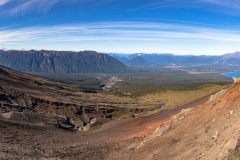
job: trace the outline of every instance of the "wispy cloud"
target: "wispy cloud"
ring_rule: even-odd
[[[14,15],[19,13],[24,14],[27,12],[35,11],[36,12],[46,12],[59,2],[59,0],[50,0],[52,1],[46,0],[29,0],[25,1],[16,6],[10,10],[9,11],[10,14]]]
[[[210,40],[214,41],[235,42],[240,42],[240,30],[227,30],[208,27],[202,27],[190,25],[182,24],[160,23],[124,22],[117,22],[111,23],[101,23],[87,24],[68,26],[70,25],[63,25],[47,27],[34,27],[15,29],[0,29],[0,43],[12,42],[13,43],[19,42],[23,43],[27,43],[31,41],[48,42],[54,42],[61,41],[65,42],[74,41],[90,41],[101,40],[112,41],[117,40],[140,41],[148,41],[171,40],[179,40],[179,41],[187,39]]]
[[[80,8],[83,4],[88,6],[89,8],[95,4],[99,4],[104,5],[110,3],[115,4],[117,7],[120,2],[117,0],[0,0],[0,14],[11,15],[24,15],[26,14],[35,12],[40,13],[46,13],[50,11],[53,7],[60,3],[76,3]],[[141,9],[159,9],[163,7],[170,7],[185,8],[189,7],[194,8],[207,8],[211,10],[217,10],[226,12],[227,11],[221,9],[224,8],[236,11],[236,10],[240,9],[240,1],[238,0],[149,0],[143,3],[139,3],[139,1],[137,0],[132,0],[131,4],[132,3],[136,3],[136,7],[137,6]],[[125,3],[126,8],[130,10],[137,10],[134,8],[128,8],[129,2],[128,0],[122,0],[121,4],[122,3]]]
[[[61,3],[64,4],[71,4],[73,3],[79,5],[80,8],[82,4],[83,5],[89,5],[90,8],[93,4],[100,4],[105,5],[103,4],[110,3],[115,1],[117,0],[0,0],[0,14],[10,15],[13,16],[23,15],[33,13],[46,13],[50,11],[51,11],[52,8]]]
[[[8,3],[10,0],[0,0],[0,6],[2,6]]]
[[[226,7],[239,9],[240,7],[240,1],[238,0],[201,0],[206,3],[207,3],[221,6]]]
[[[57,4],[61,2],[66,0],[0,0],[0,12],[1,14],[10,15],[23,15],[28,13],[37,12],[45,13],[47,12],[53,7]]]
[[[222,9],[222,8],[229,9],[236,11],[236,10],[240,9],[240,1],[238,0],[193,0],[189,1],[183,0],[160,0],[162,1],[156,0],[154,0],[152,1],[143,7],[141,8],[152,9],[158,9],[164,7],[168,7],[187,8],[207,8],[211,10]],[[219,10],[217,11],[222,11],[226,12],[223,10]]]
[[[101,51],[130,52],[172,52],[177,53],[181,52],[185,53],[189,52],[198,54],[203,53],[230,52],[235,50],[239,50],[240,36],[240,29],[220,29],[212,27],[202,26],[190,24],[174,23],[163,23],[129,22],[107,22],[103,23],[93,23],[73,25],[65,25],[47,26],[43,27],[39,26],[26,28],[12,29],[0,28],[0,47],[17,48],[42,49],[81,49],[91,49]]]

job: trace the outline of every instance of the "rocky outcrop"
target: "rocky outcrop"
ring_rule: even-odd
[[[233,78],[234,83],[237,84],[235,83],[240,83],[240,78]]]
[[[99,120],[107,119],[111,119],[113,113],[118,112],[128,112],[124,108],[116,107],[117,108],[111,107],[107,108],[99,106],[88,106],[84,104],[82,106],[72,103],[56,102],[34,97],[17,91],[8,91],[8,92],[0,94],[0,112],[4,118],[22,123],[33,123],[37,122],[45,124],[39,117],[48,117],[49,121],[54,121],[54,125],[60,128],[65,130],[76,131],[88,131],[91,125],[94,125]]]

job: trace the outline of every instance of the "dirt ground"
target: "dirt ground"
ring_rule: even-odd
[[[240,121],[239,117],[240,111],[240,84],[236,84],[228,90],[207,102],[202,104],[191,110],[187,110],[176,116],[174,116],[164,125],[160,126],[154,136],[151,133],[149,136],[145,137],[143,141],[139,143],[135,143],[131,148],[125,149],[120,152],[116,152],[111,155],[111,160],[118,156],[118,159],[130,159],[134,160],[138,159],[149,160],[157,160],[161,159],[166,160],[196,160],[201,159],[205,160],[220,159],[240,159],[239,154],[239,147],[240,129],[239,131]]]
[[[116,120],[108,123],[99,128],[93,129],[88,132],[71,132],[62,130],[52,126],[26,125],[13,124],[0,119],[0,159],[72,159],[82,159],[90,160],[110,159],[116,152],[123,151],[130,146],[140,143],[148,136],[152,134],[161,124],[168,123],[171,121],[171,115],[176,114],[185,108],[193,107],[198,104],[203,103],[208,100],[208,96],[187,105],[182,106],[175,109],[158,112],[149,116],[123,120]],[[117,157],[113,157],[113,159],[122,159]]]

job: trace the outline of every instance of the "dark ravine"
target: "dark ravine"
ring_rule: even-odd
[[[0,65],[6,66],[16,70],[27,72],[53,73],[59,73],[57,74],[68,73],[111,73],[122,72],[126,71],[126,67],[123,63],[116,59],[108,55],[100,53],[93,51],[83,51],[79,52],[63,51],[41,50],[37,51],[37,50],[22,51],[18,50],[7,50],[9,51],[0,50]]]

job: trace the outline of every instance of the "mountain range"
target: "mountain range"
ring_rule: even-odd
[[[100,53],[93,51],[82,51],[78,52],[68,51],[38,50],[31,50],[27,51],[21,50],[0,50],[0,65],[2,65],[20,71],[36,73],[44,73],[71,74],[82,73],[115,73],[126,72],[128,67],[148,67],[181,66],[193,67],[194,66],[239,66],[240,58],[240,52],[231,53],[217,56],[205,55],[201,55],[197,56],[193,55],[177,55],[165,53],[166,54],[120,54],[122,53],[114,54],[106,54]]]
[[[163,54],[111,54],[113,57],[121,61],[125,64],[129,66],[135,66],[139,67],[144,66],[175,66],[173,65],[182,66],[187,66],[208,65],[234,65],[238,66],[240,61],[240,52],[234,52],[236,53],[231,53],[223,55],[216,56],[204,55],[195,56],[193,55],[183,55]]]
[[[102,73],[123,72],[126,70],[126,66],[118,60],[106,54],[99,53],[94,51],[83,51],[79,52],[63,51],[41,50],[37,51],[38,50],[31,50],[27,51],[19,50],[0,50],[0,65],[6,66],[19,71],[30,72],[54,73]]]

